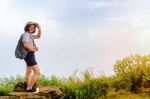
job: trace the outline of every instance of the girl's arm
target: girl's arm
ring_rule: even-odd
[[[26,43],[23,43],[23,47],[28,50],[32,52],[34,52],[38,51],[38,48],[36,46],[35,48],[31,46],[30,46],[28,42],[24,42]]]
[[[37,35],[33,35],[34,40],[35,39],[39,39],[41,36],[41,26],[40,28],[39,24],[37,24],[35,25],[38,30],[38,34]]]

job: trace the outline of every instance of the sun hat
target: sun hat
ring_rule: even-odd
[[[37,23],[30,21],[25,24],[27,25],[35,25]]]

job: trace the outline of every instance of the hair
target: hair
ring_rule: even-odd
[[[30,30],[29,29],[30,25],[33,25],[35,26],[34,31],[31,33],[35,33],[36,29],[36,28],[35,24],[29,24],[28,26],[27,24],[24,28],[25,33],[26,32]]]

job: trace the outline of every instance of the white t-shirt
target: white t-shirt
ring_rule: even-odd
[[[33,36],[34,35],[27,33],[29,32],[24,32],[22,35],[22,41],[23,43],[27,42],[31,45],[29,46],[35,47]]]

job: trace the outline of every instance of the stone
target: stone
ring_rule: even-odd
[[[19,82],[15,85],[14,90],[16,92],[25,92],[27,87],[27,85],[25,81],[23,82]],[[38,86],[36,82],[34,85],[34,87],[37,87]]]
[[[37,93],[26,92],[26,83],[24,82],[20,82],[16,84],[14,90],[14,92],[9,93],[8,96],[1,96],[0,99],[63,99],[64,97],[64,88],[61,88],[53,86],[38,86],[39,88],[39,92]],[[34,85],[37,87],[37,84]]]

